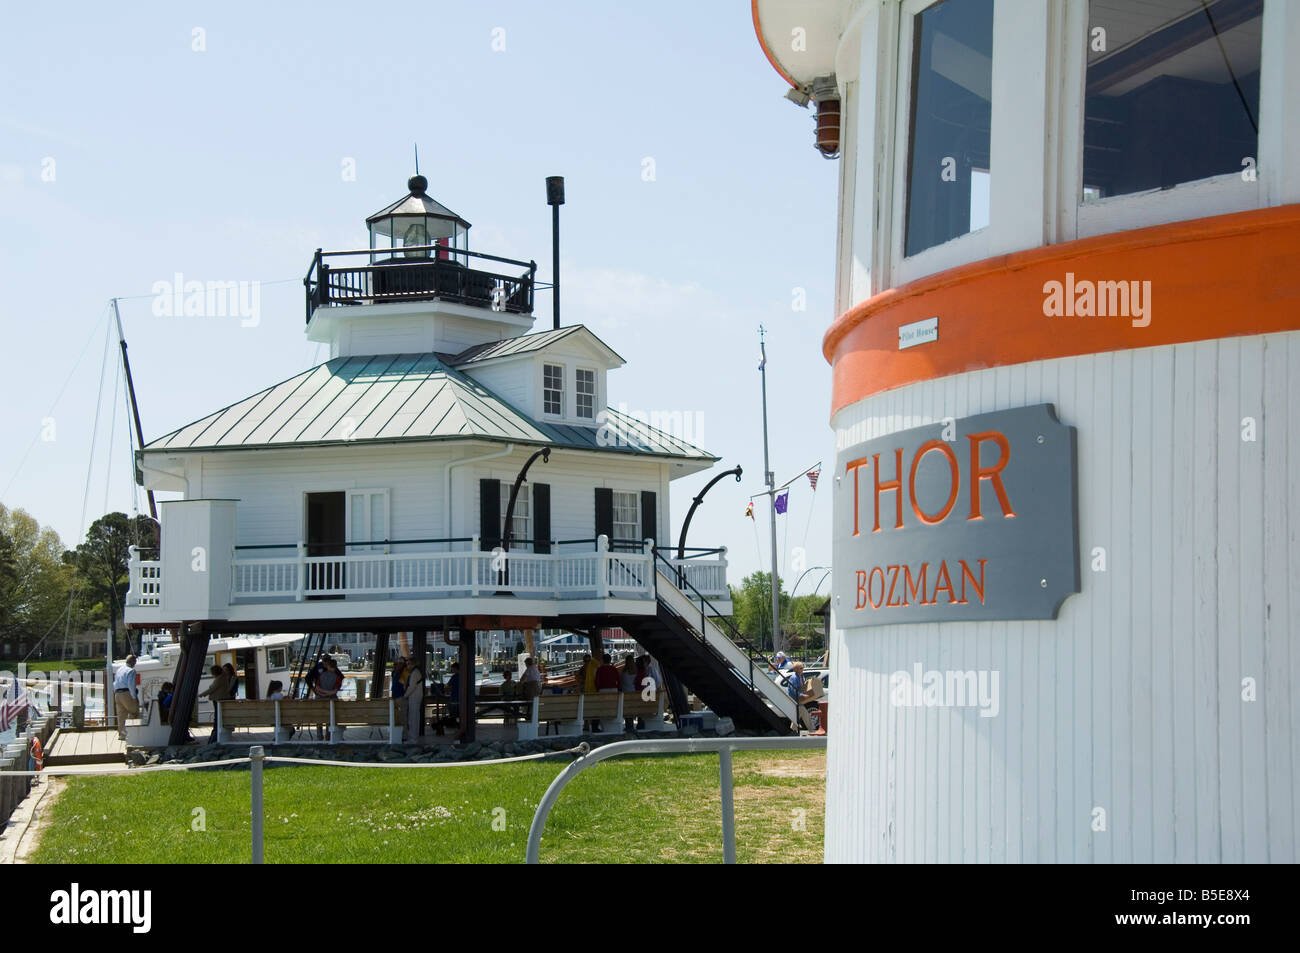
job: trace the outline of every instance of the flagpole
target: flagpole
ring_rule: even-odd
[[[769,450],[766,386],[766,358],[763,326],[759,325],[761,362],[759,367],[761,374],[762,394],[763,430],[765,481],[768,488],[770,508],[770,525],[772,566],[771,579],[773,634],[773,654],[782,649],[781,631],[779,620],[779,585],[776,519],[775,477],[770,465]]]

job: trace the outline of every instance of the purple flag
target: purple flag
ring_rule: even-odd
[[[787,510],[789,489],[787,490],[775,498],[775,509],[778,514],[784,514]]]

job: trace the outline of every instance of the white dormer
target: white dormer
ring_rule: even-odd
[[[608,405],[607,372],[627,362],[584,326],[577,325],[480,346],[458,355],[453,362],[455,367],[481,383],[535,420],[559,424],[594,427],[599,426],[599,414]]]

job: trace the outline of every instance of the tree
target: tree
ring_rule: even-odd
[[[759,648],[772,648],[771,603],[771,574],[759,571],[746,576],[739,590],[731,589],[735,627]],[[783,634],[787,629],[790,604],[789,596],[782,590],[779,597]]]
[[[121,512],[112,512],[98,519],[89,527],[85,541],[76,548],[72,560],[81,576],[83,590],[102,612],[106,612],[112,647],[115,651],[119,617],[129,585],[129,548],[134,545],[144,549],[155,549],[158,544],[158,525],[147,517],[138,516],[133,520]]]
[[[74,577],[73,570],[63,561],[63,546],[57,534],[51,529],[42,526],[22,509],[9,510],[0,503],[0,638],[3,654],[12,657],[23,644],[32,648],[55,628],[66,613]]]

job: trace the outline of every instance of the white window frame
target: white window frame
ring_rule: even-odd
[[[1245,182],[1238,171],[1177,184],[1169,189],[1155,189],[1091,200],[1083,200],[1083,156],[1084,140],[1083,107],[1087,76],[1087,56],[1080,57],[1081,67],[1075,70],[1071,85],[1072,103],[1079,115],[1078,126],[1062,132],[1075,138],[1069,145],[1077,155],[1074,180],[1070,184],[1075,212],[1074,238],[1083,238],[1120,231],[1260,208],[1266,203],[1265,178],[1272,166],[1263,157],[1274,152],[1273,146],[1277,139],[1276,124],[1268,114],[1266,92],[1270,70],[1280,69],[1282,65],[1270,61],[1269,28],[1281,29],[1280,19],[1285,15],[1274,0],[1265,0],[1262,19],[1260,99],[1258,121],[1256,181]],[[1067,34],[1083,50],[1087,35],[1088,0],[1077,0],[1081,7],[1083,36]]]
[[[364,512],[367,534],[362,538],[369,543],[376,540],[392,540],[390,493],[388,488],[360,488],[345,490],[345,537],[349,552],[390,552],[390,547],[382,543],[359,546],[354,544],[353,522],[352,517],[355,497],[363,497],[366,501]],[[373,511],[371,497],[382,496],[382,509],[384,526],[377,532],[371,524]]]
[[[565,394],[565,387],[567,372],[567,366],[562,363],[551,361],[542,361],[541,386],[542,391],[541,400],[541,408],[543,416],[554,417],[564,417],[566,405]],[[549,389],[547,385],[547,370],[552,367],[559,369],[559,400],[560,408],[558,412],[547,410],[547,395]]]
[[[631,541],[638,542],[642,541],[641,529],[642,519],[640,490],[633,490],[612,488],[612,518],[613,534],[611,541],[627,542]],[[634,528],[632,537],[619,536],[618,529],[620,525],[627,525],[626,520],[621,523],[618,519],[618,498],[619,494],[631,496],[634,519]]]
[[[577,420],[594,421],[599,411],[599,396],[600,386],[599,373],[595,368],[578,366],[574,370],[574,415]],[[581,393],[579,387],[580,375],[586,373],[591,374],[591,415],[582,415],[580,408],[580,397],[589,396]]]
[[[520,486],[512,522],[511,551],[532,551],[532,542],[524,543],[519,541],[532,539],[532,516],[531,483],[525,480]],[[505,528],[505,517],[509,502],[510,494],[513,488],[514,476],[499,480],[501,489],[499,495],[499,522],[503,533]],[[523,526],[521,535],[519,523],[522,519]]]
[[[897,26],[899,36],[896,81],[898,96],[894,133],[895,147],[893,201],[893,234],[889,237],[893,263],[889,285],[895,287],[915,279],[989,256],[992,229],[997,212],[993,182],[998,164],[995,137],[998,130],[994,122],[990,131],[990,224],[981,229],[963,234],[909,256],[904,255],[909,191],[910,140],[913,93],[911,78],[915,36],[915,16],[944,0],[904,0]],[[994,62],[998,53],[998,3],[994,0]],[[990,104],[996,119],[996,104]],[[994,83],[992,95],[996,96],[997,89]]]

